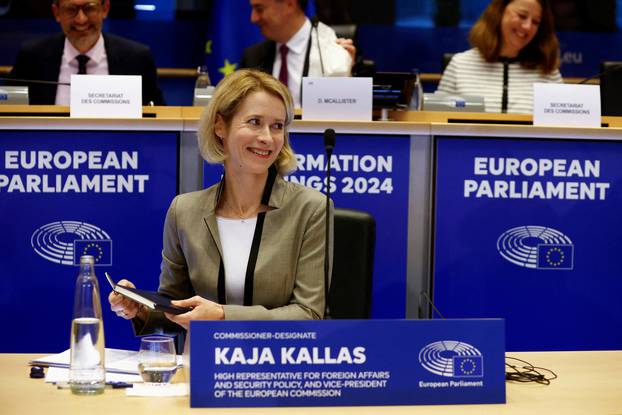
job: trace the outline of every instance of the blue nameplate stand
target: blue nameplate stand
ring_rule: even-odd
[[[457,319],[453,320],[336,320],[314,321],[192,321],[190,328],[190,407],[341,406],[460,404],[491,404],[505,403],[505,322],[501,319]]]

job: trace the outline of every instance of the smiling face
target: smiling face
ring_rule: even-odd
[[[280,98],[263,91],[257,91],[249,94],[242,102],[233,116],[228,125],[221,116],[217,116],[215,132],[218,137],[222,138],[225,156],[224,166],[228,175],[242,175],[246,174],[261,175],[267,174],[268,169],[276,160],[283,146],[285,139],[285,128],[286,112],[285,107]]]
[[[530,43],[537,33],[542,17],[542,8],[538,0],[513,0],[505,8],[501,23],[501,31],[502,43],[500,55],[506,57],[516,57],[522,49]]]
[[[52,10],[56,20],[60,25],[65,35],[69,41],[79,52],[84,53],[91,49],[97,41],[101,32],[104,19],[107,17],[109,10],[109,0],[106,0],[102,5],[102,0],[60,0],[57,5],[55,2],[52,6]]]

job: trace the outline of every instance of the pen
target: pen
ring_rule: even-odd
[[[132,383],[122,382],[108,382],[105,384],[110,385],[111,385],[113,389],[132,388],[133,386],[133,384]]]
[[[122,382],[106,382],[106,385],[108,385],[112,387],[112,389],[132,388],[133,384],[132,383]],[[67,382],[56,382],[57,389],[69,389],[71,385]]]

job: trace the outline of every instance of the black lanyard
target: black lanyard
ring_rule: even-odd
[[[503,87],[501,107],[501,113],[507,113],[508,105],[508,92],[509,62],[507,59],[503,61]]]
[[[248,306],[253,305],[253,297],[254,275],[263,229],[266,212],[260,212],[258,215],[249,257],[246,270],[244,292],[244,300],[243,305]],[[276,168],[273,164],[269,169],[268,174],[261,201],[262,205],[268,205],[277,172]],[[217,288],[218,300],[219,304],[227,304],[226,298],[225,279],[225,272],[224,263],[221,256],[220,262]],[[218,190],[218,195],[218,201],[224,185],[224,176]]]
[[[507,113],[508,107],[508,100],[509,78],[509,64],[517,62],[517,59],[515,58],[500,57],[499,59],[503,64],[503,85],[501,107],[501,113]]]

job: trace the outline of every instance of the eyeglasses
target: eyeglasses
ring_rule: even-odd
[[[80,10],[88,17],[93,17],[97,15],[101,10],[101,3],[97,2],[92,2],[81,6],[74,5],[64,6],[60,6],[60,13],[69,18],[73,18],[77,16]]]

